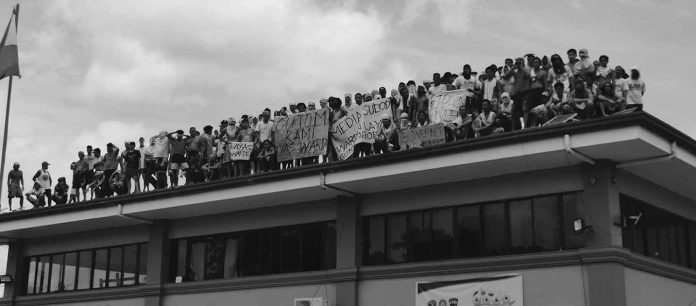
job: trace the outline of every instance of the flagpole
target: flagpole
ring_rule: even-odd
[[[0,164],[0,199],[2,199],[2,193],[4,174],[5,163],[7,143],[8,133],[8,128],[10,109],[11,95],[13,76],[10,75],[9,78],[8,92],[6,110],[4,126],[3,144],[2,149],[2,154]]]

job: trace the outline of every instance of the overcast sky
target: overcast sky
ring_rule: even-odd
[[[295,101],[317,101],[322,97],[368,91],[384,85],[389,91],[401,81],[429,79],[433,72],[460,71],[463,64],[470,63],[477,72],[492,63],[500,65],[504,59],[532,52],[539,55],[565,54],[568,48],[588,48],[592,59],[607,53],[611,65],[641,66],[647,86],[645,110],[692,136],[696,134],[696,126],[693,122],[695,87],[691,82],[689,59],[696,53],[696,41],[688,31],[695,28],[694,1],[623,0],[509,1],[445,0],[328,1],[324,0],[188,1],[157,0],[141,1],[85,0],[81,1],[21,1],[18,36],[21,79],[14,79],[6,171],[18,160],[28,182],[44,160],[49,161],[54,183],[61,175],[70,178],[69,164],[87,144],[104,149],[107,142],[113,142],[123,149],[123,140],[154,135],[158,131],[217,125],[222,118],[260,113],[266,106],[274,110]],[[0,20],[4,30],[13,2],[0,7]],[[7,81],[0,81],[0,97],[3,111]],[[3,188],[2,204],[5,208],[7,188]]]

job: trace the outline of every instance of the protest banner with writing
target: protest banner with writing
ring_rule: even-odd
[[[517,274],[506,274],[497,276],[483,277],[459,280],[450,280],[435,282],[416,282],[415,306],[438,306],[442,305],[449,306],[524,306],[523,276]]]
[[[377,133],[380,129],[382,116],[386,114],[391,116],[391,107],[389,99],[386,98],[364,103],[358,107],[352,109],[348,111],[347,115],[335,122],[331,127],[331,132],[332,142],[338,156],[342,160],[346,159],[352,155],[355,144],[360,143],[373,143]]]
[[[430,123],[450,123],[456,119],[459,115],[459,107],[465,105],[466,98],[467,94],[467,90],[458,90],[454,91],[449,91],[439,95],[431,97],[429,101],[429,108],[428,110]]]
[[[293,114],[287,117],[276,117],[274,125],[274,144],[276,148],[278,161],[282,161],[316,156],[326,154],[328,142],[330,122],[328,108],[304,113]]]
[[[254,146],[254,142],[231,142],[227,144],[230,154],[231,160],[250,160],[251,154]]]
[[[400,146],[405,149],[422,147],[445,143],[445,133],[443,124],[436,124],[417,128],[401,130],[398,133]]]

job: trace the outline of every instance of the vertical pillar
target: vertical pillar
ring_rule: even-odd
[[[623,265],[618,263],[599,263],[595,264],[587,264],[582,267],[587,276],[585,287],[586,289],[589,306],[599,306],[603,305],[622,306],[627,305],[626,297],[625,276],[625,269]]]
[[[159,289],[159,294],[155,296],[149,296],[145,298],[145,306],[159,306],[163,305],[163,296],[162,287],[168,280],[169,255],[168,232],[168,224],[166,220],[156,220],[149,226],[147,264],[148,286],[157,286]]]
[[[599,247],[622,246],[621,232],[621,228],[613,224],[620,219],[620,200],[618,189],[614,181],[616,172],[615,166],[611,161],[605,160],[600,160],[594,165],[583,165],[583,174],[584,188],[582,194],[581,210],[587,224],[592,226],[592,230],[586,234],[586,247]]]
[[[23,256],[23,244],[21,240],[15,240],[8,243],[7,265],[6,274],[13,276],[13,282],[4,285],[4,298],[6,302],[8,299],[11,305],[15,305],[15,298],[23,294],[22,291],[26,282],[25,267],[25,262]]]
[[[336,270],[354,270],[357,276],[357,268],[360,264],[361,256],[361,226],[359,210],[359,201],[357,197],[346,197],[342,196],[337,198],[337,216],[336,225],[337,229],[336,246]],[[358,306],[358,286],[357,279],[336,283],[336,306]]]

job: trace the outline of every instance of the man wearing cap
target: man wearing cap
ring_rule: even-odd
[[[308,111],[312,111],[316,110],[316,106],[314,102],[308,102],[307,112]],[[322,104],[322,109],[324,108]],[[320,103],[322,103],[321,101]]]
[[[47,199],[47,206],[51,206],[51,190],[52,180],[49,172],[48,171],[48,166],[50,165],[48,162],[44,161],[41,168],[36,173],[31,180],[41,185],[39,186],[44,189],[44,195]]]
[[[319,102],[321,109],[326,109],[328,106],[328,99],[326,98],[321,98]],[[309,102],[310,105],[314,103],[313,102]]]
[[[643,96],[646,90],[646,84],[641,78],[640,68],[634,65],[631,69],[630,78],[627,82],[628,91],[627,92],[627,105],[637,105],[642,108],[643,101]]]
[[[20,165],[17,161],[13,164],[13,168],[8,174],[8,179],[7,183],[8,189],[8,198],[9,210],[12,211],[12,199],[17,196],[20,200],[20,209],[22,209],[24,201],[23,193],[24,183],[23,177],[23,173],[20,169],[19,171]]]

